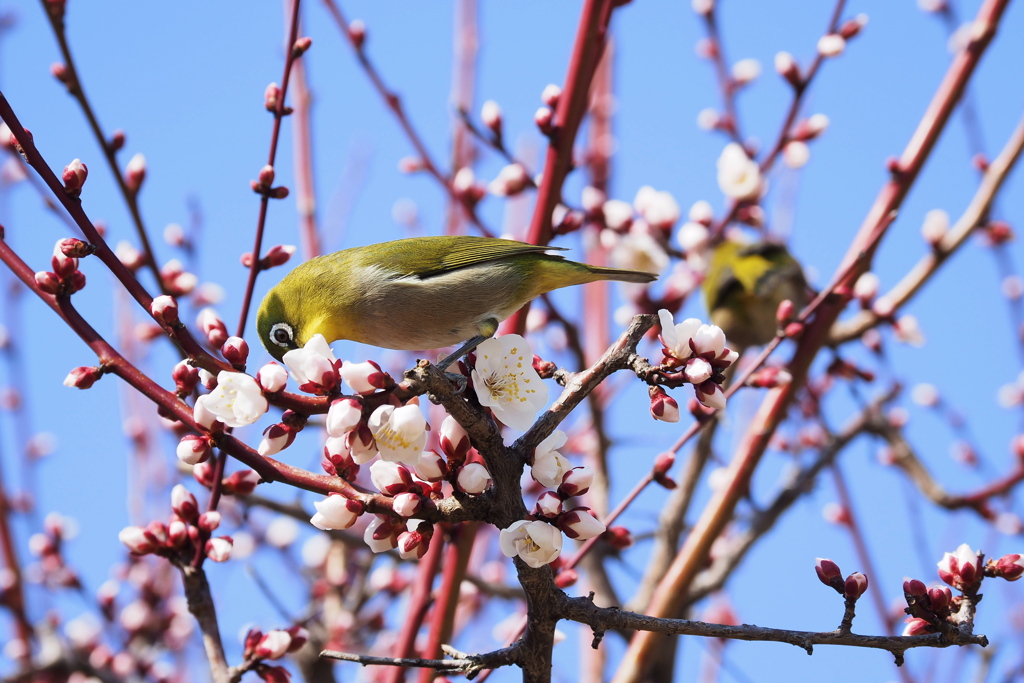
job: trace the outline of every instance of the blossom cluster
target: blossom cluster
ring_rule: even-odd
[[[231,555],[233,540],[230,536],[209,537],[221,524],[221,514],[215,510],[200,513],[196,497],[181,484],[172,488],[171,497],[172,514],[167,524],[154,520],[144,527],[138,526],[125,527],[119,534],[118,539],[135,555],[158,554],[183,564],[190,562],[194,556],[196,547],[200,546],[208,559],[217,562],[227,561]]]
[[[689,318],[677,324],[668,310],[660,309],[659,314],[661,325],[660,339],[663,345],[662,366],[671,369],[673,373],[682,377],[685,381],[694,385],[695,395],[702,404],[710,408],[724,409],[726,401],[721,385],[724,380],[723,371],[738,359],[738,353],[726,347],[727,342],[724,332],[718,326],[702,323],[698,318]]]

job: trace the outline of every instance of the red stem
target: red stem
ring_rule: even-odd
[[[285,102],[293,63],[299,56],[294,49],[298,36],[300,0],[293,0],[289,39],[286,48],[286,57],[283,76],[274,116],[267,165],[274,167],[282,120],[285,115]],[[260,258],[268,205],[270,197],[268,191],[263,191],[261,198],[251,264],[244,295],[236,333],[239,338],[243,336],[254,290],[256,278],[261,269]]]

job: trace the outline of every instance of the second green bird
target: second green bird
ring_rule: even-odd
[[[270,354],[279,361],[287,351],[303,346],[313,335],[322,334],[328,342],[345,339],[390,349],[409,350],[440,348],[475,338],[492,337],[501,322],[535,297],[559,288],[601,280],[647,283],[657,279],[652,273],[606,268],[574,262],[545,252],[556,248],[493,238],[459,236],[411,238],[344,250],[309,260],[292,271],[264,297],[257,316],[258,335]]]

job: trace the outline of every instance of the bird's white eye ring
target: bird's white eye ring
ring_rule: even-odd
[[[272,343],[284,348],[289,348],[294,346],[294,335],[293,328],[287,323],[280,322],[273,325],[269,333],[269,337]]]

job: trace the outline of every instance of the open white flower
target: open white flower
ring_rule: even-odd
[[[269,405],[259,385],[254,378],[243,373],[221,371],[217,377],[217,386],[211,393],[199,397],[196,402],[196,407],[200,413],[204,411],[213,415],[228,427],[240,427],[252,424],[268,411]]]
[[[418,461],[426,441],[426,432],[427,424],[418,405],[410,404],[397,408],[390,405],[383,405],[376,409],[368,420],[369,427],[375,439],[377,447],[383,460],[394,462],[402,462],[414,466]]]
[[[547,404],[548,388],[542,381],[533,366],[533,355],[531,347],[521,335],[506,335],[499,338],[488,339],[477,347],[477,360],[472,375],[475,390],[481,405],[490,408],[501,422],[515,429],[527,430],[533,422],[534,416]]]
[[[537,568],[551,563],[558,557],[561,551],[563,541],[561,532],[557,528],[542,521],[532,521],[520,520],[500,532],[499,541],[502,552],[507,557],[519,556],[530,567]]]
[[[762,181],[759,164],[748,156],[745,150],[740,144],[734,142],[726,145],[718,160],[717,165],[718,172],[717,179],[720,188],[725,195],[733,199],[740,200],[751,199],[757,197],[761,189]]]
[[[535,450],[531,473],[532,477],[543,486],[551,488],[556,487],[561,484],[564,474],[573,468],[571,462],[556,450],[567,443],[567,436],[562,430],[556,430],[539,444]]]

